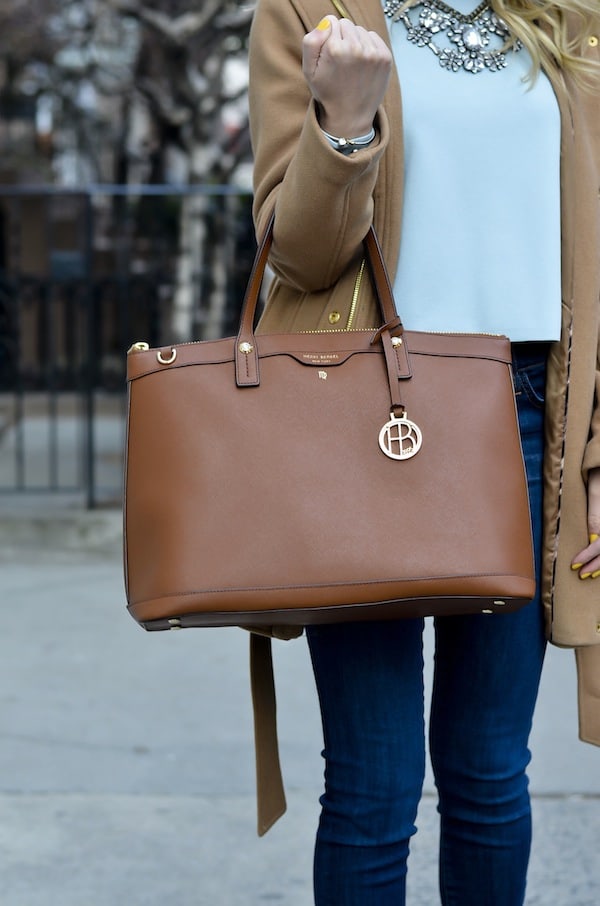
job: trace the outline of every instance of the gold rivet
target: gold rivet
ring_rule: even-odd
[[[499,606],[505,606],[506,604],[506,602],[502,600],[494,600],[494,605]]]
[[[341,315],[339,311],[333,311],[329,313],[328,318],[330,324],[336,324],[340,321],[341,317]]]
[[[597,47],[599,43],[599,39],[597,35],[593,35],[589,36],[588,41],[589,46],[593,47]]]
[[[393,347],[398,347],[402,345],[403,341],[401,337],[397,337],[395,336],[391,338],[391,342]]]
[[[248,355],[253,351],[254,347],[248,342],[243,342],[239,344],[239,349],[243,354]]]
[[[493,611],[489,609],[484,609],[483,608],[482,613],[486,614],[490,614],[494,612]]]

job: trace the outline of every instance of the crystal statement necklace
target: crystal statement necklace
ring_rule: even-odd
[[[406,27],[408,40],[420,47],[427,46],[436,55],[441,66],[449,71],[457,72],[461,69],[476,74],[486,69],[494,73],[507,65],[507,50],[519,51],[522,46],[518,40],[509,48],[504,47],[511,36],[507,25],[490,7],[489,0],[482,2],[470,14],[462,14],[440,0],[427,0],[406,10],[399,10],[406,0],[384,0],[384,14],[395,22],[400,21]],[[445,46],[440,46],[435,39],[445,38]],[[410,15],[415,13],[419,15],[411,19]]]

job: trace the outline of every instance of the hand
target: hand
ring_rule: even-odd
[[[303,43],[303,73],[313,96],[320,106],[320,126],[329,133],[338,137],[352,138],[368,133],[372,127],[375,115],[386,91],[392,64],[392,56],[386,44],[376,33],[355,25],[351,21],[328,16],[320,22],[318,26],[305,36]]]
[[[572,568],[579,571],[579,575],[581,579],[600,577],[600,468],[590,470],[588,477],[588,532],[590,540],[590,544],[574,556],[572,563]]]

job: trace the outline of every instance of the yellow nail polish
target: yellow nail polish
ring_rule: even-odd
[[[597,533],[593,533],[589,535],[589,539],[590,543],[592,543],[598,540],[599,536]]]
[[[328,18],[325,17],[320,21],[316,27],[317,30],[326,30],[331,27],[331,24]]]
[[[583,564],[581,563],[575,563],[571,565],[571,569],[573,570],[577,570],[581,568]]]
[[[582,573],[584,574],[580,574],[580,578],[583,580],[588,578],[593,574],[589,573]]]
[[[600,570],[595,570],[591,575],[592,578],[596,578],[600,576]]]

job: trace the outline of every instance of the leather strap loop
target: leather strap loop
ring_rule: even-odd
[[[403,326],[399,315],[389,322],[381,326],[374,335],[371,340],[371,345],[375,345],[381,338],[382,334],[386,331],[391,332],[389,333],[395,332],[397,328],[402,328]]]
[[[397,347],[393,346],[389,332],[385,331],[381,336],[387,370],[390,393],[390,407],[392,412],[397,412],[398,410],[405,411],[405,407],[402,401],[400,393],[400,380],[404,377],[411,377],[410,372],[403,375],[400,372],[400,362],[397,353]],[[408,362],[406,359],[406,366],[409,367]]]
[[[270,219],[258,248],[242,306],[235,355],[237,385],[241,387],[248,386],[256,386],[260,384],[258,349],[254,330],[254,324],[262,282],[273,238],[275,214]],[[397,313],[392,289],[380,246],[372,225],[363,241],[375,293],[379,306],[383,325],[382,330],[393,329],[396,335],[402,335],[403,331],[402,321]]]

